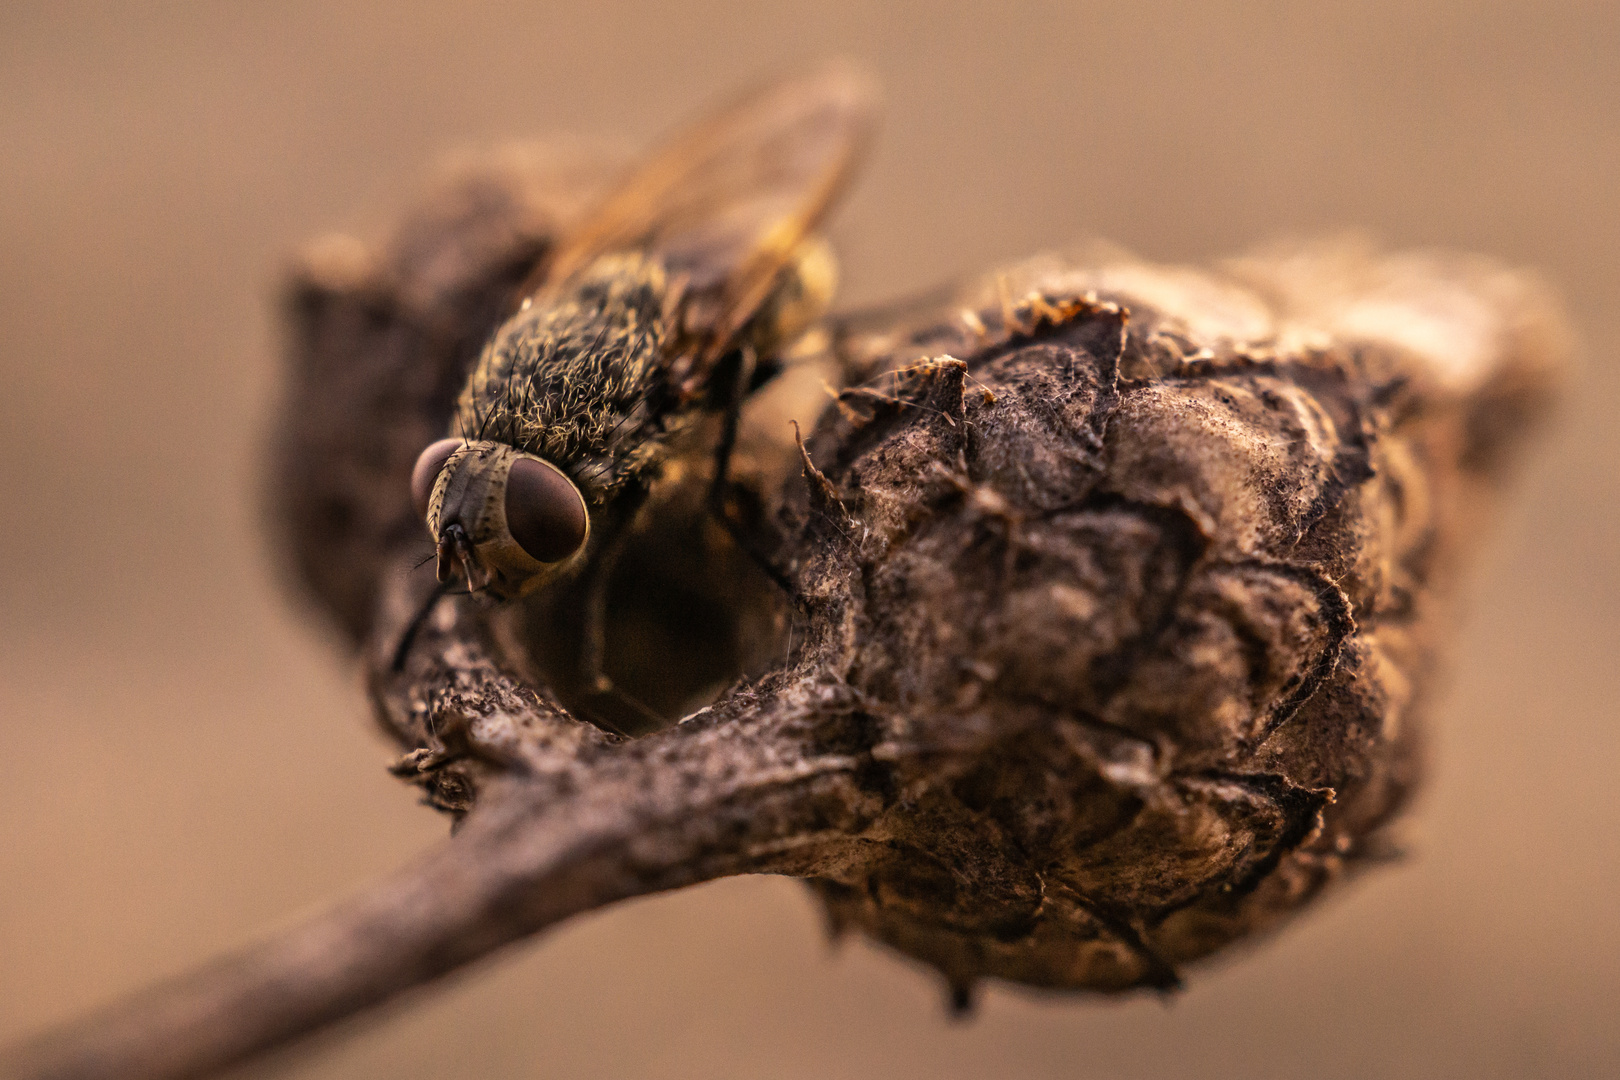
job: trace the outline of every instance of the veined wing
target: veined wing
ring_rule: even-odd
[[[684,278],[687,296],[697,301],[687,311],[683,330],[700,366],[721,356],[771,295],[802,244],[819,225],[846,186],[875,126],[877,94],[873,82],[848,65],[837,64],[758,88],[676,137],[642,164],[564,239],[520,295],[542,299],[559,290],[600,256],[618,251],[647,250],[659,256],[672,274]]]

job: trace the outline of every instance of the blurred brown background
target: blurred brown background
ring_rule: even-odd
[[[881,148],[838,224],[850,301],[872,300],[1084,235],[1104,235],[1159,259],[1211,258],[1276,233],[1361,224],[1393,244],[1475,248],[1543,269],[1565,293],[1587,348],[1558,428],[1537,452],[1479,565],[1446,705],[1435,718],[1433,780],[1408,825],[1409,861],[1365,879],[1251,955],[1194,973],[1181,997],[1108,1003],[992,989],[972,1024],[948,1024],[937,984],[864,943],[829,952],[808,898],[787,880],[740,879],[598,913],[507,954],[435,994],[274,1064],[292,1077],[1612,1077],[1620,1059],[1620,834],[1616,528],[1620,518],[1620,7],[1607,3],[1128,4],[808,3],[530,3],[91,6],[9,3],[0,14],[0,731],[5,751],[0,850],[0,1041],[182,968],[360,883],[443,836],[445,824],[388,775],[354,675],[281,586],[258,519],[259,457],[277,385],[276,274],[294,244],[333,227],[376,238],[448,149],[561,129],[645,141],[728,89],[791,60],[846,52],[874,66],[890,92]]]

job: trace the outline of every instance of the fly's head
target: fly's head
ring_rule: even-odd
[[[473,595],[494,600],[512,599],[534,589],[577,558],[586,546],[591,525],[585,500],[573,482],[553,464],[503,443],[447,438],[430,445],[417,459],[411,482],[412,498],[435,543],[439,582],[448,583],[459,569]]]

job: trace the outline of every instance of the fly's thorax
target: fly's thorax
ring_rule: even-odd
[[[586,548],[590,529],[589,511],[583,498],[568,477],[546,460],[494,441],[462,441],[447,456],[433,483],[425,512],[426,525],[445,560],[447,551],[460,559],[470,590],[477,595],[506,600],[528,593],[576,561]]]
[[[675,320],[668,277],[660,260],[646,253],[633,251],[598,257],[573,280],[533,297],[491,337],[459,398],[453,431],[505,443],[569,469],[588,456],[616,456],[622,442],[636,440],[657,409],[665,379],[666,355]]]

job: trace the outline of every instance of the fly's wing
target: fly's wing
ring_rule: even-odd
[[[566,238],[521,295],[542,298],[560,289],[598,257],[618,251],[643,250],[659,256],[672,275],[683,278],[688,299],[683,326],[689,350],[700,367],[721,356],[770,296],[803,242],[819,226],[849,180],[874,128],[877,95],[872,81],[842,63],[759,88],[674,139],[645,162]]]

